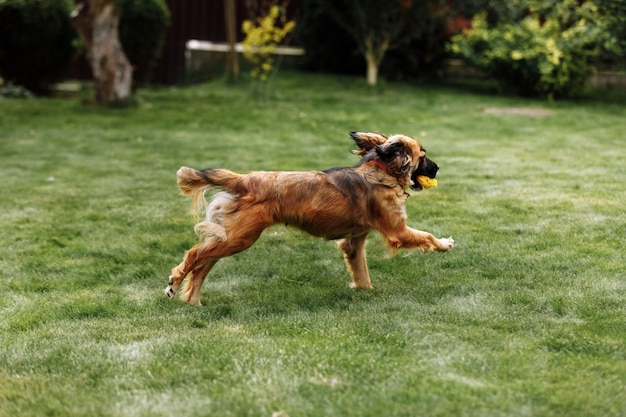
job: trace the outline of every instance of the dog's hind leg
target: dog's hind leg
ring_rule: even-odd
[[[356,237],[339,240],[337,244],[340,249],[344,251],[344,259],[347,267],[353,279],[352,287],[362,289],[371,289],[372,287],[366,260],[365,243],[367,238],[367,234]]]
[[[190,272],[196,267],[198,250],[199,245],[197,245],[186,252],[183,260],[180,264],[173,268],[170,277],[169,275],[168,285],[165,289],[165,293],[170,299],[174,298],[181,284],[189,272]]]
[[[220,258],[216,259],[210,259],[192,270],[189,275],[181,295],[182,300],[191,304],[200,306],[200,291],[203,283],[207,275]]]
[[[203,243],[198,244],[186,252],[183,261],[173,269],[168,281],[168,285],[164,292],[170,299],[174,298],[184,279],[189,275],[189,278],[184,289],[183,299],[187,302],[194,304],[200,304],[199,299],[199,294],[200,288],[206,276],[212,267],[221,257],[211,258],[205,256],[206,252],[215,246],[216,240],[210,239]]]
[[[214,239],[209,239],[205,242],[195,246],[186,253],[183,262],[173,269],[169,284],[165,291],[170,298],[174,297],[186,275],[191,274],[185,286],[183,300],[192,304],[200,304],[200,290],[206,276],[214,264],[220,259],[242,251],[250,247],[258,238],[266,227],[272,223],[260,221],[259,216],[253,216],[248,212],[242,210],[223,224],[226,235],[226,240]]]
[[[222,192],[215,195],[207,210],[206,216],[206,220],[195,225],[194,229],[197,234],[206,237],[206,241],[202,244],[197,245],[186,254],[182,263],[173,269],[165,292],[169,298],[173,298],[184,279],[191,272],[192,274],[185,288],[186,295],[184,297],[187,301],[193,304],[199,304],[199,289],[196,291],[191,290],[196,287],[188,283],[200,281],[200,287],[210,269],[220,258],[214,259],[204,274],[200,276],[201,268],[205,263],[199,261],[199,258],[204,258],[201,252],[211,245],[208,244],[215,240],[223,241],[227,239],[226,231],[222,225],[223,221],[223,214],[222,209],[226,206],[233,203],[234,198],[230,193]],[[179,173],[186,172],[182,167]],[[188,301],[194,297],[194,302]]]

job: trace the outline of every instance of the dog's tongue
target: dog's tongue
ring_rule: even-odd
[[[438,184],[436,179],[425,176],[417,176],[417,180],[420,185],[425,189],[428,189],[432,187],[437,187]]]

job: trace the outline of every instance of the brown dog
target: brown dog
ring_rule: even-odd
[[[417,140],[401,135],[387,136],[368,132],[350,132],[359,149],[353,152],[363,157],[357,166],[349,168],[334,168],[320,172],[255,172],[245,175],[222,169],[207,169],[200,171],[183,166],[177,173],[177,182],[183,194],[193,197],[193,207],[207,204],[203,193],[213,187],[223,190],[215,195],[206,209],[206,219],[195,226],[196,232],[204,236],[205,240],[187,251],[181,264],[173,268],[165,293],[172,299],[185,277],[189,275],[182,296],[183,300],[200,306],[200,290],[207,274],[218,260],[249,248],[268,226],[279,223],[295,226],[313,235],[332,240],[338,239],[338,247],[344,251],[344,257],[355,288],[372,288],[366,262],[365,243],[368,233],[373,230],[381,233],[392,250],[403,248],[416,248],[424,252],[449,251],[455,245],[452,238],[437,239],[429,233],[407,227],[405,204],[408,186],[419,191],[422,187],[417,180],[418,176],[435,177],[439,167],[426,157],[426,152]]]

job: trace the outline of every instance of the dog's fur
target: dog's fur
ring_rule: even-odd
[[[177,182],[183,194],[192,197],[194,208],[206,204],[204,192],[213,187],[223,190],[213,197],[206,210],[206,219],[195,226],[195,231],[204,236],[205,240],[186,252],[183,262],[173,269],[165,293],[172,299],[185,278],[189,275],[181,299],[192,304],[200,305],[200,290],[207,274],[218,260],[249,248],[268,226],[279,223],[295,226],[313,235],[332,240],[338,239],[337,245],[345,253],[344,258],[355,288],[372,288],[366,262],[365,243],[369,231],[378,231],[384,236],[391,249],[416,248],[424,252],[449,251],[455,245],[452,238],[437,239],[429,233],[407,227],[405,205],[408,186],[419,191],[418,175],[434,178],[439,167],[426,157],[426,152],[418,141],[403,135],[386,136],[369,132],[351,132],[351,136],[359,148],[353,152],[361,157],[360,164],[350,168],[334,168],[320,172],[255,172],[245,175],[222,169],[207,169],[200,171],[183,166],[177,173]]]

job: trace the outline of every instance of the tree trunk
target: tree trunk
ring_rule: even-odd
[[[377,85],[378,71],[381,63],[388,48],[391,40],[387,38],[377,41],[376,43],[374,35],[370,34],[364,39],[364,53],[367,66],[367,81],[368,85],[373,86]]]
[[[373,86],[377,85],[378,71],[379,63],[373,53],[367,51],[366,55],[367,71],[367,81],[368,85]]]
[[[95,83],[96,101],[100,104],[104,104],[125,99],[130,96],[132,84],[132,68],[121,46],[118,34],[119,14],[112,0],[83,0],[77,4],[70,16],[85,45],[89,62],[91,67]]]
[[[236,24],[236,17],[235,0],[224,0],[225,17],[226,27],[226,36],[229,47],[227,58],[227,65],[228,77],[235,82],[239,77],[240,72],[239,67],[238,55],[235,49],[237,33]]]

